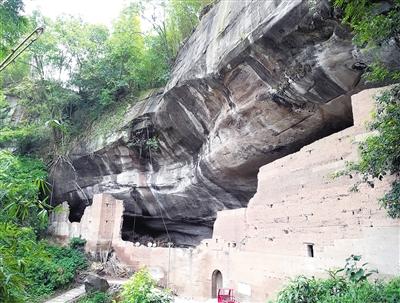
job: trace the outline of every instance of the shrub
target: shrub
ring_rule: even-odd
[[[72,282],[77,272],[86,268],[87,266],[87,260],[84,254],[77,250],[70,248],[54,246],[46,246],[44,251],[48,254],[48,258],[35,263],[27,269],[27,277],[31,282],[31,295],[34,297],[39,297],[50,294],[57,289],[65,287]]]
[[[108,294],[101,292],[94,292],[92,293],[87,295],[77,301],[77,303],[108,303],[112,302],[110,297]]]
[[[75,237],[73,237],[70,241],[69,245],[71,249],[81,250],[83,249],[86,243],[86,240],[81,238]]]
[[[365,263],[360,266],[359,267],[358,262],[362,260],[360,255],[351,255],[350,257],[346,259],[346,264],[344,268],[336,272],[339,272],[344,271],[345,274],[348,280],[355,283],[363,281],[366,281],[368,277],[374,273],[378,273],[377,272],[376,270],[368,270],[366,267],[367,263]]]
[[[48,206],[44,197],[48,189],[46,183],[47,174],[44,163],[39,160],[21,156],[17,156],[7,151],[0,151],[0,206],[2,209],[0,216],[0,220],[4,222],[11,222],[26,226],[31,226],[37,231],[44,228],[47,221],[47,210],[51,207]]]
[[[25,227],[19,227],[13,224],[0,223],[0,302],[14,303],[25,302],[36,302],[39,298],[50,294],[58,288],[64,287],[72,282],[77,271],[87,267],[87,262],[83,253],[74,249],[54,246],[51,246],[42,241],[38,242],[32,229]]]
[[[336,279],[332,278],[326,279],[319,279],[302,277],[298,277],[290,282],[278,295],[276,303],[379,303],[391,303],[400,302],[399,277],[387,283],[381,282],[370,282],[366,280],[358,283],[354,283],[348,280]]]
[[[379,281],[373,282],[368,281],[367,277],[373,272],[366,269],[364,264],[360,266],[357,263],[361,260],[361,256],[352,256],[346,260],[346,265],[343,269],[329,271],[331,278],[325,279],[308,278],[303,276],[293,279],[284,289],[279,292],[275,303],[396,303],[400,302],[400,278],[396,278],[388,282],[383,282]],[[338,274],[344,272],[343,276]]]
[[[32,230],[33,229],[17,227],[16,225],[10,224],[0,223],[0,302],[6,302],[10,303],[19,302],[23,302],[27,295],[26,289],[27,283],[25,275],[25,271],[32,263],[43,258],[43,247],[39,244],[35,242],[35,236]]]
[[[172,303],[172,296],[168,290],[159,290],[156,288],[156,284],[146,269],[142,269],[134,274],[134,275],[125,285],[124,283],[122,294],[121,293],[123,303]]]

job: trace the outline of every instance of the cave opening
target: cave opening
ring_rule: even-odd
[[[150,217],[146,218],[141,216],[134,216],[124,215],[123,217],[122,228],[121,232],[122,240],[134,242],[139,241],[139,242],[144,240],[144,237],[148,238],[149,241],[157,239],[161,237],[167,233],[161,230],[156,226],[149,224],[149,221],[155,221]]]
[[[133,242],[133,243],[148,246],[150,242],[154,246],[168,247],[169,244],[175,247],[180,247],[184,248],[196,246],[204,239],[212,237],[212,226],[213,222],[198,218],[194,219],[177,219],[173,220],[168,218],[157,217],[148,215],[148,216],[139,215],[127,212],[123,214],[122,222],[121,235],[122,240]]]
[[[70,209],[69,216],[68,218],[71,223],[74,222],[80,222],[85,210],[87,206],[92,204],[92,200],[88,201],[86,202],[88,203],[79,203],[69,204]]]
[[[126,241],[135,242],[133,243],[139,242],[140,244],[147,245],[148,242],[155,243],[159,246],[164,246],[169,242],[167,230],[162,226],[161,227],[156,217],[147,217],[135,215],[131,215],[123,214],[123,220],[121,234],[122,240]]]

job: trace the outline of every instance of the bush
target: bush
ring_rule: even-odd
[[[84,247],[86,243],[86,240],[81,238],[75,237],[73,237],[70,241],[69,245],[70,247],[70,248],[78,250],[83,250]]]
[[[38,299],[52,293],[58,288],[64,287],[73,281],[77,271],[87,267],[87,262],[84,254],[74,249],[61,247],[51,246],[42,241],[37,242],[35,233],[31,228],[23,227],[19,227],[13,224],[0,223],[0,302],[14,303],[25,302],[37,302]]]
[[[112,302],[110,297],[108,294],[100,292],[94,292],[92,293],[87,295],[77,301],[77,303],[108,303]]]
[[[52,293],[57,289],[64,288],[73,281],[77,272],[86,268],[88,264],[85,255],[81,252],[75,249],[48,245],[45,247],[45,251],[48,255],[48,258],[33,264],[28,268],[26,277],[31,281],[31,290],[30,294],[34,297],[41,297]]]
[[[302,276],[296,278],[289,283],[278,295],[275,303],[396,303],[400,302],[400,277],[387,282],[378,281],[374,282],[367,281],[367,277],[371,275],[374,271],[366,270],[365,265],[357,266],[362,257],[353,255],[346,260],[346,265],[343,269],[329,271],[331,278],[323,279],[309,278]],[[338,274],[344,272],[343,276]]]
[[[35,235],[31,229],[18,227],[12,224],[0,223],[0,302],[6,302],[10,303],[19,302],[23,302],[27,295],[26,289],[27,283],[25,275],[25,269],[32,265],[32,263],[42,259],[44,255],[42,245],[35,242]]]
[[[290,282],[278,295],[276,303],[391,303],[400,302],[400,278],[394,279],[387,283],[381,282],[372,282],[366,281],[355,283],[341,278],[319,279],[302,277],[298,277]]]
[[[172,296],[168,290],[160,290],[156,288],[156,284],[146,269],[143,269],[134,274],[134,275],[128,282],[124,284],[122,294],[121,293],[123,303],[171,303],[173,299]]]
[[[45,195],[48,189],[46,184],[47,174],[44,163],[39,160],[21,156],[17,156],[7,151],[0,151],[0,207],[2,211],[0,215],[0,220],[4,222],[12,222],[16,224],[33,227],[37,231],[42,230],[47,222],[47,210],[51,207],[46,204],[46,198],[42,199]]]

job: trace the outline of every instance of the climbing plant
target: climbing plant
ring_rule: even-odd
[[[367,141],[360,144],[360,162],[350,164],[350,169],[362,172],[363,180],[373,186],[374,179],[380,179],[388,173],[397,176],[390,189],[379,201],[387,210],[390,217],[400,218],[400,182],[398,177],[400,166],[400,86],[398,85],[386,91],[376,98],[377,111],[369,128],[376,133],[365,140]],[[399,49],[400,29],[400,0],[384,1],[362,0],[333,0],[334,5],[343,10],[343,21],[352,28],[354,35],[353,41],[360,49],[368,51],[373,57],[365,77],[371,81],[400,80],[400,71],[398,66],[389,66],[382,59],[380,50],[393,45]],[[357,191],[357,186],[352,188]]]
[[[400,169],[400,85],[397,85],[392,88],[385,91],[376,97],[377,111],[369,128],[377,133],[367,138],[364,142],[360,144],[360,160],[356,163],[350,165],[351,169],[361,172],[363,176],[363,181],[373,184],[373,180],[380,179],[387,174],[393,174],[395,177],[391,188],[379,201],[387,211],[390,217],[395,218],[400,218],[400,181],[399,177]]]

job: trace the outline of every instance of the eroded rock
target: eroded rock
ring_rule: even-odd
[[[109,284],[106,279],[97,275],[93,274],[89,274],[86,278],[84,282],[85,286],[85,289],[86,293],[99,292],[105,292],[110,288]]]
[[[352,125],[352,114],[349,96],[357,86],[362,70],[356,68],[350,34],[334,16],[328,1],[309,1],[293,0],[255,1],[220,1],[203,17],[199,26],[180,51],[171,79],[165,89],[131,106],[121,122],[105,136],[88,136],[71,150],[71,163],[61,163],[54,171],[55,201],[69,201],[71,208],[71,220],[78,220],[95,193],[107,192],[124,201],[125,211],[122,232],[123,238],[135,242],[143,235],[151,237],[153,243],[170,242],[180,245],[192,245],[211,235],[212,224],[218,210],[244,207],[256,191],[256,178],[259,167],[290,153],[315,140]]]

